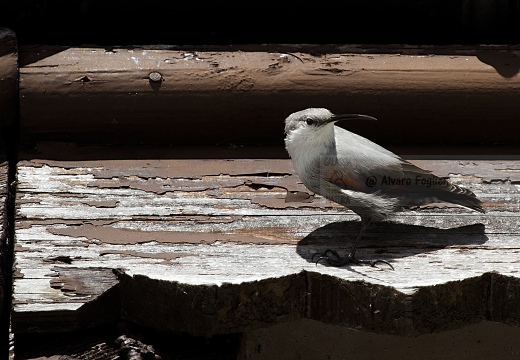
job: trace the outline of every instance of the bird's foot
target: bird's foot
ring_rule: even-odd
[[[317,253],[312,256],[312,261],[317,265],[320,261],[325,260],[328,264],[332,266],[339,267],[349,264],[362,265],[367,264],[375,268],[377,264],[384,264],[390,266],[391,270],[395,270],[394,268],[388,261],[380,259],[372,260],[364,260],[358,259],[351,255],[351,253],[344,257],[342,257],[334,250],[328,249],[322,253]]]

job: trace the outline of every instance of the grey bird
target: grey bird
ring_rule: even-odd
[[[410,163],[388,150],[365,138],[334,125],[337,121],[361,119],[368,120],[377,120],[371,116],[356,114],[335,115],[325,108],[310,108],[290,114],[285,121],[285,146],[291,158],[295,169],[304,185],[311,191],[352,210],[361,217],[361,229],[356,238],[348,255],[342,258],[335,250],[328,250],[320,254],[316,263],[325,258],[332,266],[341,266],[351,263],[366,263],[355,258],[356,247],[370,223],[384,220],[394,213],[410,207],[437,202],[453,203],[483,213],[482,203],[470,190],[454,185],[439,177]],[[387,261],[377,260],[369,262],[373,267],[379,261],[391,266]]]

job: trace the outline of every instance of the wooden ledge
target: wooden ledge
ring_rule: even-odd
[[[288,159],[168,160],[138,160],[69,161],[29,160],[18,163],[18,187],[16,207],[16,272],[12,321],[14,333],[63,331],[94,326],[118,317],[148,327],[200,335],[236,332],[300,318],[308,318],[339,325],[389,334],[412,335],[444,330],[486,320],[520,325],[518,224],[520,161],[423,160],[414,162],[471,189],[484,201],[486,215],[447,205],[429,206],[400,214],[387,223],[373,225],[360,245],[358,256],[369,259],[380,258],[391,262],[397,270],[359,266],[336,268],[311,262],[312,254],[328,248],[346,251],[358,230],[358,218],[352,213],[308,192],[295,174]]]

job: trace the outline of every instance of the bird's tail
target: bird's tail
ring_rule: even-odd
[[[414,190],[423,195],[422,205],[433,202],[444,202],[456,204],[485,214],[482,203],[473,192],[465,188],[457,186],[446,180],[438,177],[431,173],[430,171],[419,168],[405,161],[404,160],[402,165],[406,176],[413,179],[416,178],[427,180],[424,184],[422,180]],[[421,195],[415,197],[421,199]]]
[[[456,185],[450,184],[452,188],[448,191],[444,191],[436,196],[441,201],[455,204],[463,206],[482,213],[485,213],[485,210],[483,209],[481,200],[479,200],[473,192],[467,189],[460,187]]]

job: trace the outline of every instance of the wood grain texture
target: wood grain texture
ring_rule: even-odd
[[[129,321],[154,328],[203,335],[238,332],[271,324],[305,317],[334,324],[389,334],[412,335],[454,328],[485,320],[520,324],[518,273],[520,247],[518,241],[520,163],[516,161],[421,161],[416,163],[473,190],[483,201],[486,215],[449,205],[435,204],[399,214],[388,222],[374,225],[359,245],[358,257],[370,259],[380,258],[391,262],[397,271],[366,266],[331,267],[311,262],[313,254],[329,248],[347,252],[360,226],[355,214],[307,191],[300,182],[288,160],[151,160],[59,161],[41,160],[23,161],[18,164],[18,177],[16,237],[16,270],[13,321],[14,333],[89,326],[84,318],[98,324],[109,309]]]
[[[282,48],[266,51],[261,47],[246,51],[203,48],[197,50],[162,47],[111,48],[23,47],[21,56],[23,65],[20,69],[20,109],[22,134],[26,140],[63,140],[90,143],[148,144],[280,144],[284,120],[290,113],[309,107],[328,107],[335,113],[365,113],[379,118],[376,124],[357,123],[350,126],[352,130],[361,134],[372,133],[372,140],[385,145],[406,143],[437,144],[517,144],[516,132],[503,130],[516,128],[516,114],[520,113],[518,77],[519,63],[514,51],[508,48],[476,48],[470,51],[424,49],[417,51],[402,49],[372,49],[373,53],[349,48],[335,48],[326,53],[315,53],[313,48],[305,49]]]

